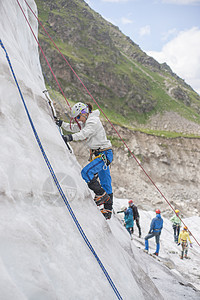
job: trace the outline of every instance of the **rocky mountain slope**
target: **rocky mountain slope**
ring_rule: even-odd
[[[99,14],[93,11],[84,1],[80,0],[67,1],[55,0],[43,1],[37,0],[39,17],[43,24],[84,84],[96,100],[107,112],[112,114],[113,121],[125,125],[133,127],[137,127],[142,124],[149,125],[149,119],[157,115],[162,115],[166,112],[175,112],[190,121],[200,124],[200,96],[192,90],[192,88],[180,78],[165,64],[160,64],[155,60],[147,55],[128,37],[123,34],[118,28],[102,18]],[[39,36],[39,40],[50,63],[67,97],[73,101],[87,101],[91,99],[77,78],[48,39],[42,28],[40,26]],[[46,63],[41,55],[41,61],[42,67],[48,79],[55,88],[57,88]]]
[[[161,192],[174,208],[178,208],[184,216],[200,215],[200,204],[199,189],[200,175],[199,171],[200,157],[200,139],[184,138],[179,138],[169,139],[132,131],[118,126],[117,130],[126,142],[137,160],[133,158],[118,137],[112,140],[114,151],[114,159],[111,165],[111,173],[114,192],[115,197],[133,199],[139,208],[150,210],[159,207],[164,215],[168,217],[172,214],[172,210],[160,193]],[[86,164],[89,156],[88,152],[83,145],[83,143],[73,142],[72,146],[79,162],[83,166]],[[108,137],[116,135],[107,123],[105,125]],[[160,191],[158,191],[149,179],[148,175]]]

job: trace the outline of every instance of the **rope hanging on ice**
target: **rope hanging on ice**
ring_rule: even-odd
[[[13,69],[7,52],[0,38],[0,44],[3,49],[5,52],[8,63],[13,76],[21,98],[23,104],[27,115],[31,126],[35,137],[41,151],[44,159],[59,192],[74,222],[85,242],[88,247],[96,259],[107,279],[116,295],[118,299],[122,300],[123,299],[121,296],[112,280],[104,266],[94,249],[91,244],[84,232],[73,211],[61,187],[59,183],[55,173],[48,158],[42,145],[39,137],[32,120],[27,107],[23,96],[16,77]]]

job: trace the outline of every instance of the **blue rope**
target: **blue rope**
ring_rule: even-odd
[[[54,171],[46,154],[40,140],[32,120],[27,107],[20,88],[18,83],[14,72],[8,55],[6,50],[0,38],[0,44],[3,49],[5,52],[7,60],[13,76],[16,84],[27,115],[33,131],[36,139],[46,163],[52,176],[58,190],[63,200],[66,205],[68,210],[72,217],[77,227],[85,242],[95,257],[102,270],[111,286],[116,295],[118,299],[122,300],[123,299],[117,289],[111,278],[108,273],[98,256],[88,239],[85,234],[73,211],[61,187],[56,176]]]

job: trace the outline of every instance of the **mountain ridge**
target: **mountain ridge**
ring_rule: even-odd
[[[115,116],[110,116],[113,122],[120,121],[122,125],[127,124],[133,127],[143,124],[148,126],[150,118],[158,115],[162,115],[168,112],[175,112],[184,118],[200,125],[200,96],[182,79],[175,74],[166,63],[160,64],[154,59],[141,50],[139,46],[121,32],[118,28],[102,18],[101,16],[90,8],[88,4],[83,1],[77,0],[64,2],[60,0],[46,2],[37,0],[39,16],[47,30],[55,41],[66,58],[84,84],[102,108],[115,113]],[[75,102],[80,101],[86,102],[91,100],[91,99],[69,67],[65,65],[59,55],[52,47],[40,27],[39,34],[39,40],[47,55],[52,64],[55,73],[64,91],[68,98]],[[41,56],[41,64],[44,71],[48,76],[53,87],[57,88],[43,58]]]

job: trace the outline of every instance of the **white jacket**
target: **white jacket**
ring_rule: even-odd
[[[112,147],[112,146],[111,142],[107,139],[105,131],[99,117],[101,115],[100,114],[99,110],[96,110],[91,113],[89,113],[89,115],[85,123],[80,122],[81,128],[80,130],[77,124],[71,124],[71,129],[69,123],[62,122],[62,128],[69,132],[76,132],[72,135],[74,141],[82,140],[86,140],[87,147],[90,149],[103,149]]]

